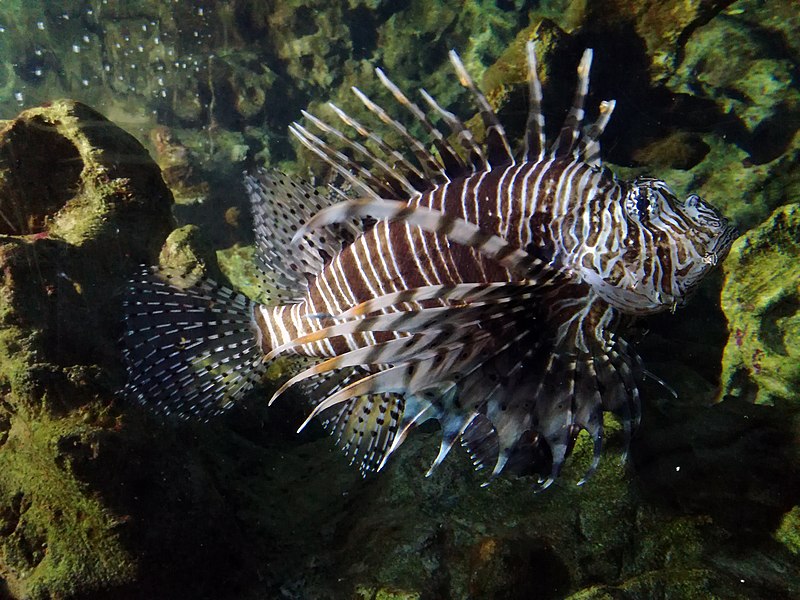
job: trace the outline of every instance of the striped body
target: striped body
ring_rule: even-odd
[[[440,186],[415,198],[412,204],[427,206],[474,223],[483,229],[495,232],[522,248],[527,248],[566,271],[580,271],[582,258],[603,256],[598,252],[586,249],[589,244],[610,249],[605,253],[616,257],[620,240],[615,239],[615,216],[608,207],[619,205],[620,185],[609,171],[573,161],[549,160],[535,163],[524,163],[481,173]],[[267,350],[318,330],[330,322],[315,315],[337,315],[350,307],[382,295],[429,285],[508,281],[515,279],[514,274],[474,249],[449,243],[445,234],[427,232],[410,224],[382,221],[341,251],[310,284],[307,296],[300,303],[280,306],[259,306],[264,345]],[[312,345],[292,348],[292,352],[311,356],[331,356],[362,346],[364,342],[351,336],[320,340]],[[589,289],[582,285],[581,295],[588,298]],[[600,227],[584,227],[585,222]]]
[[[277,296],[261,305],[209,281],[187,289],[148,269],[131,283],[127,305],[126,361],[130,375],[127,395],[172,414],[206,417],[227,409],[258,381],[266,363],[282,353],[310,357],[311,365],[285,381],[272,398],[301,383],[314,406],[308,419],[318,416],[364,473],[380,469],[412,429],[431,418],[441,426],[441,445],[432,470],[459,440],[478,468],[489,467],[492,478],[508,467],[541,475],[537,487],[546,487],[556,478],[580,431],[587,431],[594,444],[593,472],[604,440],[603,413],[611,410],[622,418],[627,441],[639,418],[639,382],[644,373],[641,361],[619,332],[629,318],[676,308],[729,249],[736,232],[715,210],[694,195],[681,202],[662,180],[648,178],[620,181],[600,163],[599,139],[614,109],[614,101],[601,102],[596,122],[583,126],[592,51],[583,54],[573,104],[554,143],[547,145],[535,53],[527,44],[530,106],[523,153],[516,157],[495,114],[454,53],[450,56],[460,81],[473,95],[486,132],[483,146],[456,116],[441,108],[424,90],[420,93],[429,110],[422,110],[377,69],[380,81],[431,137],[425,144],[356,88],[352,89],[368,111],[407,143],[405,152],[386,143],[378,133],[331,104],[332,112],[356,135],[348,135],[314,115],[302,113],[320,135],[295,122],[289,130],[343,179],[351,193],[335,191],[333,204],[311,186],[262,169],[244,178],[254,212],[257,266]],[[434,118],[448,126],[453,144],[434,124]]]

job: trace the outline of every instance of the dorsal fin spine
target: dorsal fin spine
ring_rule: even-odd
[[[328,105],[341,120],[355,130],[361,135],[377,145],[388,155],[394,159],[394,164],[398,164],[419,179],[424,179],[424,175],[418,168],[405,158],[403,154],[384,141],[381,137],[370,131],[362,124],[330,101]]]
[[[307,111],[303,110],[302,115],[323,132],[328,133],[345,145],[376,165],[381,169],[387,178],[395,180],[405,189],[408,194],[416,193],[416,188],[398,171],[391,168],[391,166],[372,153],[362,144],[349,138],[336,128],[322,121]]]
[[[574,151],[580,131],[580,127],[585,116],[584,105],[589,86],[589,77],[593,53],[591,49],[585,49],[577,69],[578,77],[573,101],[559,135],[553,147],[552,153],[554,157],[566,156]]]
[[[610,119],[616,104],[615,100],[600,102],[599,113],[597,120],[586,129],[581,140],[579,155],[586,163],[593,165],[600,165],[600,145],[599,138],[603,133]]]
[[[319,138],[300,125],[296,122],[289,125],[289,130],[301,143],[327,163],[355,187],[368,196],[378,200],[382,197],[363,180],[353,174],[346,167],[352,163],[346,156],[339,152],[333,150]],[[358,173],[369,181],[375,180],[370,173],[359,168]],[[377,187],[383,187],[382,183],[376,182]]]
[[[361,102],[382,121],[393,128],[411,145],[412,151],[419,161],[427,177],[433,179],[442,174],[442,170],[438,164],[435,158],[421,142],[410,134],[406,127],[388,115],[388,113],[357,88],[354,85],[351,89]]]
[[[541,84],[537,71],[537,62],[535,52],[535,42],[529,40],[526,45],[526,50],[528,69],[529,109],[526,127],[525,148],[524,160],[528,162],[539,161],[544,158],[546,146],[545,128],[545,122],[541,107],[541,103],[543,98]]]
[[[474,173],[479,169],[488,169],[489,165],[484,153],[480,147],[476,142],[472,133],[453,113],[442,108],[430,94],[425,89],[421,89],[420,93],[423,98],[442,118],[447,124],[463,148],[469,153],[472,172]]]
[[[451,49],[449,56],[459,78],[460,83],[470,91],[476,103],[486,131],[486,140],[488,160],[492,168],[516,163],[505,134],[505,130],[485,97],[475,84],[455,51]]]
[[[376,74],[381,82],[393,95],[398,102],[409,110],[412,114],[425,128],[432,137],[434,144],[439,152],[442,163],[441,174],[449,180],[466,174],[467,168],[460,157],[445,140],[444,136],[430,121],[427,116],[415,103],[411,102],[403,92],[385,75],[381,69],[376,69]]]

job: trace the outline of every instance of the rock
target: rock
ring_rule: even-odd
[[[0,287],[0,390],[2,394],[2,447],[0,451],[0,511],[3,535],[0,539],[0,556],[7,594],[22,598],[69,597],[131,581],[136,575],[136,559],[127,552],[119,537],[126,515],[111,510],[75,473],[107,452],[107,434],[117,426],[110,386],[119,361],[115,340],[119,331],[120,307],[112,298],[137,263],[152,261],[171,226],[171,198],[154,163],[136,140],[86,105],[60,100],[48,106],[27,110],[0,130],[0,268],[4,274]]]
[[[212,277],[219,280],[220,273],[212,250],[199,227],[195,225],[185,225],[172,231],[165,241],[160,253],[158,263],[160,267],[180,276],[183,281],[187,286],[196,284],[201,278]]]
[[[601,3],[580,0],[579,4],[585,4],[583,26],[594,31],[604,30],[621,32],[630,29],[644,41],[650,62],[650,72],[653,83],[661,83],[675,71],[677,57],[681,55],[686,38],[693,30],[709,21],[729,5],[733,3],[733,0],[648,0],[617,0]]]
[[[171,226],[171,198],[157,168],[139,142],[85,105],[69,101],[56,101],[49,106],[27,110],[0,131],[0,202],[2,243],[0,250],[5,271],[4,308],[10,324],[37,330],[49,351],[70,348],[71,359],[84,364],[116,362],[112,339],[118,329],[118,311],[106,301],[137,264],[153,261]]]
[[[745,230],[758,225],[777,207],[795,200],[800,190],[800,90],[793,84],[799,53],[794,36],[787,33],[798,20],[796,4],[790,0],[780,0],[767,4],[745,0],[736,3],[712,19],[686,31],[683,36],[685,45],[675,69],[665,83],[673,93],[685,94],[716,105],[716,110],[707,112],[705,130],[697,128],[709,150],[704,160],[692,168],[685,190],[704,195]]]
[[[735,243],[725,265],[726,280],[722,296],[722,307],[728,320],[729,338],[723,359],[722,395],[732,395],[760,403],[770,403],[780,399],[795,402],[800,395],[800,204],[791,204],[777,209],[763,225],[749,232]]]
[[[160,168],[165,182],[169,187],[177,204],[186,205],[198,204],[203,202],[209,194],[209,184],[200,177],[202,170],[202,165],[195,155],[182,143],[173,129],[161,125],[153,128],[150,132],[150,141],[155,151],[155,158]]]
[[[775,534],[776,539],[790,550],[794,555],[800,555],[800,506],[796,506],[785,514]]]
[[[263,63],[263,59],[253,52],[232,51],[209,58],[209,84],[211,97],[209,111],[216,122],[229,128],[241,128],[244,123],[256,123],[263,121],[268,97],[275,97],[280,91],[273,88],[278,76]]]
[[[664,138],[657,140],[646,146],[634,152],[633,156],[636,161],[651,168],[688,170],[702,161],[708,154],[710,146],[704,142],[700,136],[686,132],[675,132]]]
[[[718,104],[721,112],[738,121],[738,125],[745,131],[737,132],[735,126],[728,127],[736,138],[748,135],[754,162],[761,163],[774,159],[785,149],[800,124],[800,91],[792,84],[796,59],[776,37],[780,38],[779,30],[775,30],[774,35],[764,35],[777,25],[770,20],[775,8],[795,4],[787,0],[772,3],[768,10],[753,2],[738,2],[736,14],[723,14],[693,31],[688,37],[680,66],[668,82],[672,89],[711,99]]]

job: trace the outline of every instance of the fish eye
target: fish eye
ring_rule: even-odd
[[[638,219],[640,212],[640,196],[637,189],[635,188],[626,195],[624,203],[624,207],[629,216]]]
[[[659,192],[649,187],[637,186],[632,189],[626,197],[624,205],[627,213],[632,217],[638,220],[646,219],[658,216],[661,211],[661,203],[662,197]]]

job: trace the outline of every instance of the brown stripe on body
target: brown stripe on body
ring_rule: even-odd
[[[408,211],[417,205],[428,206],[444,213],[438,233],[428,232],[402,222],[379,222],[330,262],[310,285],[306,299],[294,314],[294,323],[285,323],[285,328],[295,335],[302,335],[330,324],[332,320],[313,317],[319,314],[334,315],[378,295],[435,284],[447,284],[512,280],[512,274],[493,259],[484,256],[476,249],[449,242],[446,235],[453,218],[462,218],[477,225],[488,234],[505,234],[510,240],[523,240],[526,244],[546,238],[545,246],[559,246],[555,238],[564,235],[563,229],[575,216],[560,219],[553,216],[554,207],[568,205],[575,200],[556,202],[560,179],[567,167],[576,167],[569,160],[513,166],[476,174],[438,187],[411,200]],[[357,333],[350,338],[337,338],[329,341],[333,351],[338,353],[371,341],[365,337],[375,335],[376,342],[385,337],[381,334]],[[314,349],[326,355],[331,347]],[[427,301],[425,305],[442,304],[438,301]],[[524,197],[536,193],[536,198]],[[523,184],[527,177],[528,189]]]

